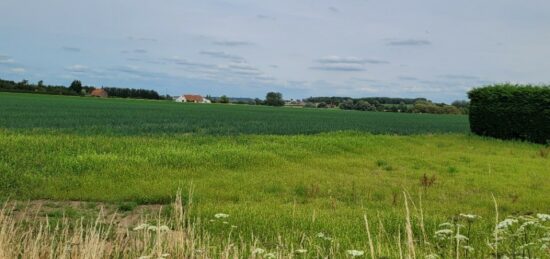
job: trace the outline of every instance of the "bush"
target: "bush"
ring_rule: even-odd
[[[519,139],[526,140],[538,143],[548,143],[550,139],[550,87],[546,86],[515,85],[511,84],[500,84],[471,90],[468,94],[470,101],[470,111],[469,118],[471,131],[476,134],[504,139]]]

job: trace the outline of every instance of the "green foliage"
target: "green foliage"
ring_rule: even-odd
[[[274,108],[263,106],[237,105],[198,105],[161,101],[130,100],[111,98],[107,99],[4,93],[0,93],[0,127],[4,128],[22,130],[48,131],[52,128],[65,133],[115,135],[141,135],[186,133],[223,135],[254,134],[308,134],[349,130],[376,133],[403,134],[438,133],[456,132],[465,133],[469,131],[467,117],[461,116],[372,112],[368,113],[323,109]]]
[[[440,104],[435,104],[429,101],[419,101],[414,104],[414,106],[411,112],[417,113],[421,113],[442,114],[463,114],[463,113],[458,107],[450,105]]]
[[[74,80],[69,87],[61,86],[44,85],[42,80],[35,84],[31,84],[26,80],[19,82],[4,80],[0,79],[0,92],[9,92],[32,93],[59,95],[84,95],[96,88],[92,86],[83,86],[79,80]],[[155,90],[125,88],[103,87],[111,97],[131,98],[150,99],[162,99],[167,97],[160,96]]]
[[[41,80],[36,84],[32,84],[27,81],[29,80],[23,80],[20,82],[5,80],[0,79],[0,92],[5,92],[28,93],[50,94],[55,95],[77,95],[77,93],[70,89],[64,86],[49,85],[45,85]]]
[[[118,209],[119,211],[123,211],[123,212],[127,211],[131,211],[135,209],[136,208],[138,204],[135,202],[123,202],[119,204]]]
[[[226,95],[223,95],[219,98],[219,102],[222,103],[229,103],[229,99]]]
[[[318,108],[328,108],[328,105],[326,103],[322,102],[318,104],[317,107]]]
[[[324,102],[328,104],[332,104],[338,106],[343,103],[351,101],[355,103],[359,101],[364,101],[369,103],[373,103],[377,102],[380,104],[393,104],[395,105],[403,103],[404,104],[413,104],[418,101],[427,101],[427,98],[402,98],[380,97],[367,97],[361,98],[339,97],[310,97],[305,100],[307,102],[312,102],[317,103]]]
[[[155,91],[153,90],[140,89],[124,88],[104,87],[103,89],[108,93],[110,97],[130,98],[149,99],[161,99],[160,95]]]
[[[530,141],[538,143],[547,143],[550,139],[550,87],[546,86],[516,85],[512,84],[501,84],[471,90],[468,94],[471,101],[469,118],[471,131],[476,134],[484,136],[489,136],[504,139],[518,139]]]
[[[278,92],[268,92],[266,96],[265,104],[271,106],[284,106],[284,102],[282,94]]]
[[[82,85],[82,83],[78,80],[74,80],[69,87],[70,90],[76,93],[81,93],[83,88]],[[41,80],[39,83],[42,82]]]

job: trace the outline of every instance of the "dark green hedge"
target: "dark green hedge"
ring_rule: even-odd
[[[520,139],[545,144],[550,142],[550,87],[546,86],[514,85],[512,84],[500,84],[471,90],[468,94],[470,101],[470,109],[469,118],[471,131],[476,134],[504,139]]]

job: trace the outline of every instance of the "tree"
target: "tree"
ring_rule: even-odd
[[[71,90],[76,93],[81,93],[82,87],[82,83],[78,80],[74,80],[71,84],[69,88]]]
[[[264,101],[258,98],[256,98],[254,99],[255,105],[263,105]]]
[[[353,100],[349,99],[348,99],[344,101],[339,104],[339,108],[341,109],[348,110],[353,110],[354,108],[354,104]]]
[[[226,95],[222,95],[219,100],[220,103],[229,103],[229,99]]]
[[[284,104],[284,102],[282,94],[278,92],[271,92],[267,93],[265,102],[267,105],[274,106],[283,106]]]

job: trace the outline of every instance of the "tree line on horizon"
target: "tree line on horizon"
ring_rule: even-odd
[[[128,98],[151,99],[164,99],[167,97],[159,95],[155,90],[140,89],[113,87],[99,87],[83,85],[79,80],[74,80],[68,87],[61,85],[47,85],[41,80],[35,84],[31,83],[27,80],[23,80],[18,82],[0,79],[0,91],[8,92],[31,93],[44,94],[61,95],[84,96],[88,95],[95,89],[101,88],[107,92],[109,96],[113,97]]]
[[[310,108],[339,108],[345,110],[373,111],[386,112],[422,113],[441,114],[468,114],[469,110],[469,102],[464,100],[455,101],[450,105],[443,103],[435,103],[425,98],[406,98],[376,97],[355,98],[347,97],[311,97],[306,99],[305,100],[305,107]]]

